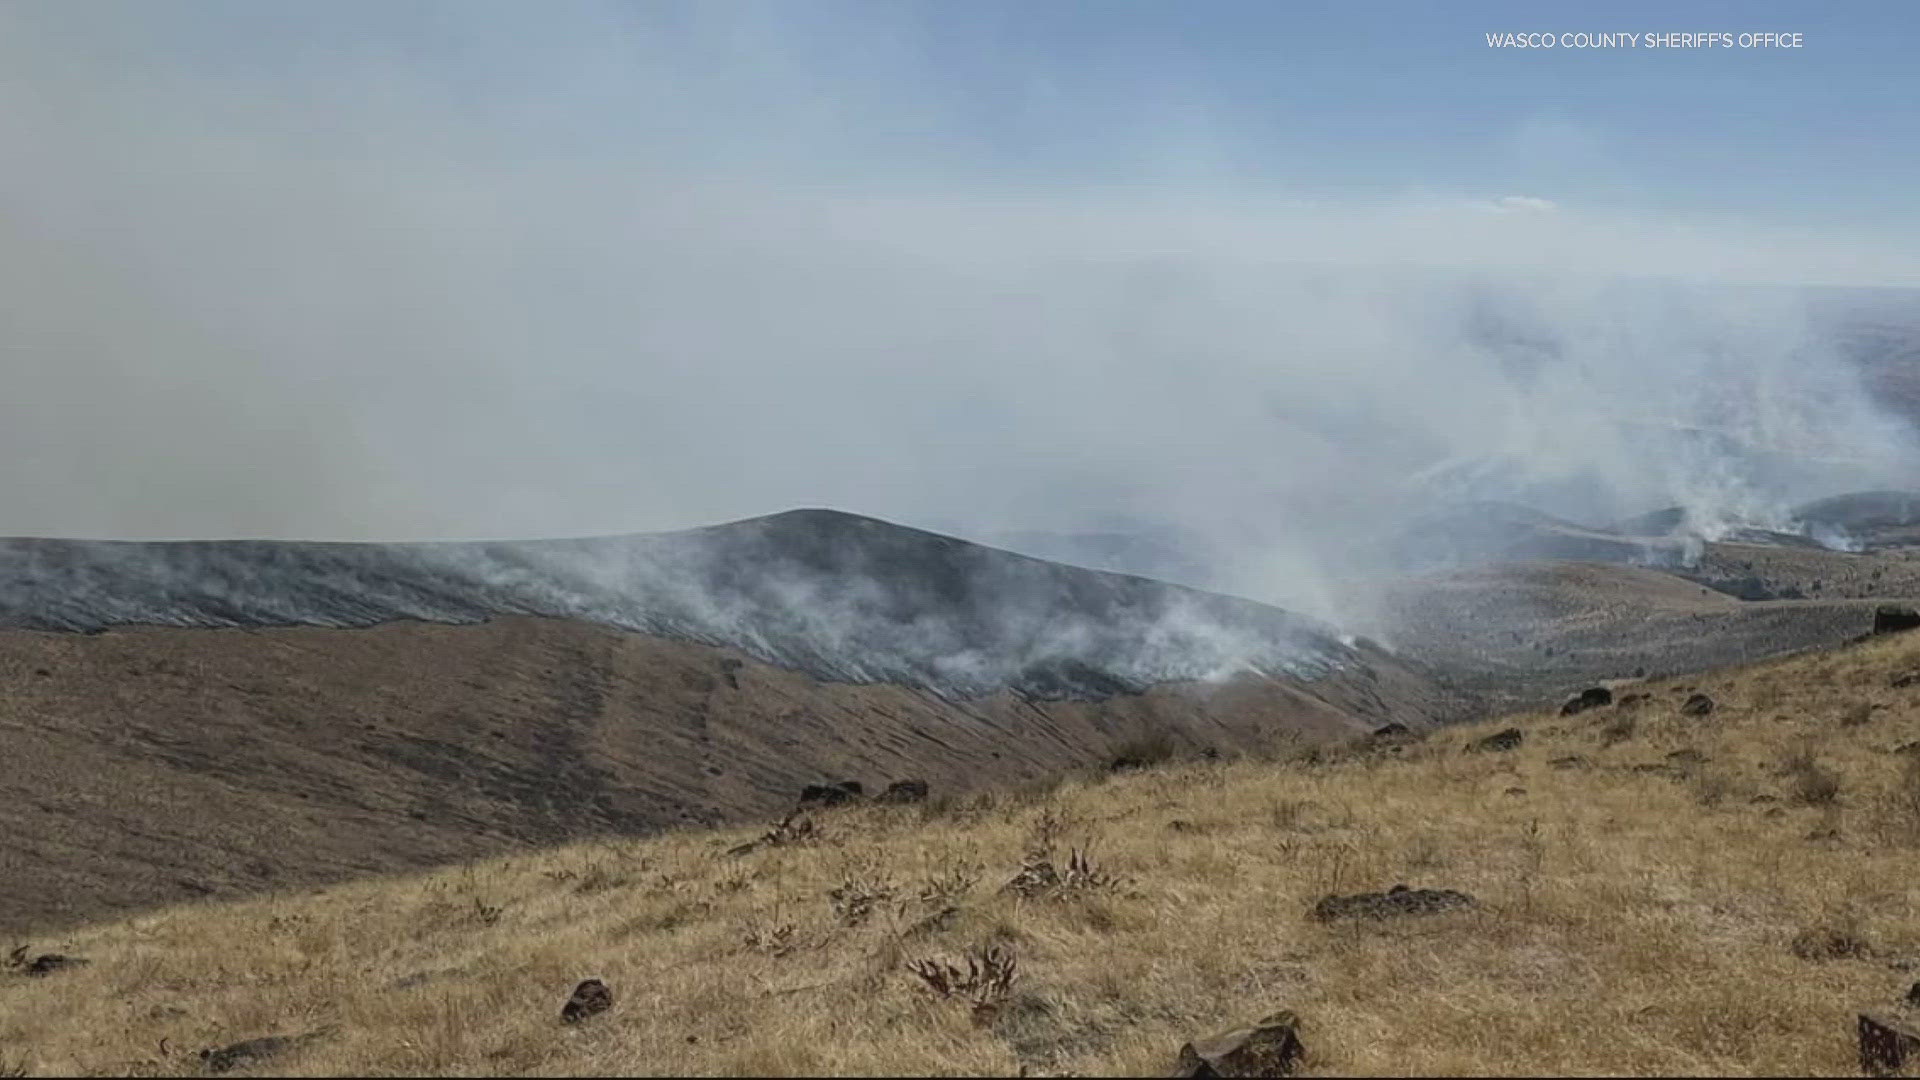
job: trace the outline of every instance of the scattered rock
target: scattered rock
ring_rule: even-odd
[[[1472,742],[1467,748],[1469,752],[1500,752],[1512,750],[1520,746],[1523,740],[1523,733],[1517,728],[1509,728]]]
[[[1187,1078],[1242,1077],[1282,1077],[1294,1075],[1304,1051],[1298,1032],[1298,1019],[1293,1012],[1283,1011],[1271,1015],[1248,1027],[1239,1028],[1188,1043],[1181,1049],[1173,1076]]]
[[[1893,688],[1905,688],[1920,683],[1920,669],[1899,674],[1890,679],[1889,686]]]
[[[1692,716],[1704,716],[1709,714],[1715,709],[1715,702],[1711,697],[1703,693],[1692,693],[1681,706],[1680,711],[1683,715]]]
[[[1610,690],[1604,687],[1591,687],[1584,690],[1564,703],[1560,710],[1560,716],[1571,716],[1595,708],[1611,705],[1614,699]]]
[[[1415,733],[1405,725],[1397,722],[1390,722],[1372,730],[1366,738],[1367,743],[1375,745],[1397,745],[1412,741],[1416,738]]]
[[[804,785],[799,797],[799,805],[827,807],[843,805],[859,801],[864,795],[863,784],[854,780],[843,780],[833,783]]]
[[[1383,893],[1363,893],[1346,896],[1329,895],[1321,899],[1312,910],[1312,919],[1324,922],[1342,918],[1383,918],[1406,915],[1432,914],[1475,905],[1474,898],[1462,892],[1442,889],[1412,889],[1400,883]]]
[[[1553,768],[1562,769],[1587,768],[1592,763],[1582,755],[1569,755],[1549,760],[1548,765]]]
[[[1920,1031],[1884,1016],[1861,1013],[1858,1017],[1857,1029],[1860,1067],[1865,1074],[1872,1076],[1894,1076],[1904,1071],[1909,1062],[1920,1062]]]
[[[1523,787],[1516,786],[1505,789],[1504,794],[1508,796],[1523,796],[1527,794],[1527,789]]]
[[[1873,627],[1871,633],[1876,635],[1908,631],[1920,627],[1920,612],[1908,605],[1885,604],[1875,608]]]
[[[892,782],[876,799],[877,802],[893,804],[915,804],[925,802],[929,796],[929,786],[926,781],[919,779],[905,779]]]
[[[578,984],[561,1010],[561,1020],[566,1023],[575,1023],[608,1010],[612,1004],[612,993],[603,981],[598,979],[586,979]]]

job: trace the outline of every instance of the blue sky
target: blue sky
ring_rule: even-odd
[[[387,4],[144,6],[122,28],[136,51],[205,77],[274,81],[307,72],[322,80],[378,58],[481,114],[528,119],[513,136],[527,149],[618,157],[648,148],[634,114],[673,100],[650,99],[648,79],[664,65],[685,64],[706,92],[700,154],[754,163],[773,141],[785,167],[830,178],[965,174],[1000,183],[1155,183],[1171,175],[1225,175],[1298,193],[1364,195],[1421,190],[1531,194],[1561,202],[1652,209],[1759,212],[1815,226],[1912,227],[1920,157],[1920,9],[1908,4],[1658,4],[1557,7],[1548,4],[1078,3],[792,3],[769,4]],[[1486,32],[1777,30],[1805,35],[1801,49],[1490,50]],[[780,143],[767,121],[787,115],[797,93],[838,117],[836,145],[815,150]]]

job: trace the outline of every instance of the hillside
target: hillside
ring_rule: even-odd
[[[1182,1042],[1288,1008],[1300,1015],[1310,1074],[1843,1074],[1855,1071],[1855,1010],[1891,1010],[1920,972],[1920,755],[1920,634],[1696,677],[1616,686],[1619,703],[1569,717],[1541,713],[1443,730],[1402,746],[1185,763],[911,807],[824,811],[744,852],[765,825],[528,852],[422,876],[385,877],[235,903],[198,903],[27,942],[91,961],[85,966],[0,981],[0,1042],[11,1066],[31,1074],[122,1071],[174,1076],[200,1067],[194,1052],[261,1036],[313,1036],[256,1066],[264,1073],[1161,1074]],[[1439,914],[1313,919],[1320,898],[1404,883],[1468,893],[1472,904]],[[942,1001],[909,965],[995,945],[1016,962],[1005,992]],[[612,987],[613,1008],[574,1027],[557,1015],[576,981],[591,976]],[[1091,852],[1091,865],[1025,897],[1008,885],[1040,859],[1066,872],[1070,848]],[[1517,748],[1468,751],[1509,725],[1523,734]],[[1703,691],[1716,707],[1690,716],[1679,705]]]
[[[1330,628],[1269,606],[1141,578],[1068,566],[839,511],[806,509],[672,533],[555,540],[384,544],[257,541],[126,542],[21,538],[0,540],[0,628],[82,631],[133,625],[188,627],[368,626],[403,619],[456,624],[521,614],[574,619],[676,639],[731,647],[770,663],[840,682],[890,682],[966,697],[1006,690],[1046,697],[1092,697],[1249,669],[1275,675],[1317,677],[1349,658]]]
[[[329,882],[593,837],[762,817],[790,804],[804,784],[851,778],[875,788],[913,777],[944,793],[1029,781],[1110,758],[1146,737],[1232,752],[1286,738],[1335,740],[1393,721],[1420,730],[1462,707],[1420,670],[1367,645],[1347,646],[1283,611],[1140,579],[1080,570],[846,515],[804,512],[666,537],[416,550],[370,545],[154,544],[18,541],[0,547],[0,621],[71,628],[0,630],[0,832],[0,932],[43,930],[196,897]],[[570,573],[626,582],[625,591],[575,588]]]

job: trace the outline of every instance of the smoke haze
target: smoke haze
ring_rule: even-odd
[[[876,6],[802,25],[776,7],[327,7],[320,9],[13,4],[0,7],[0,143],[16,149],[0,187],[0,534],[128,538],[410,539],[592,535],[677,528],[819,505],[981,537],[1021,530],[1174,528],[1203,554],[1216,587],[1338,619],[1343,575],[1367,568],[1369,547],[1437,499],[1505,499],[1592,524],[1676,503],[1704,525],[1782,524],[1788,505],[1841,490],[1902,486],[1920,459],[1911,430],[1876,407],[1794,285],[1920,285],[1920,260],[1896,238],[1796,231],[1751,220],[1581,206],[1545,190],[1431,191],[1412,178],[1392,192],[1335,197],[1273,185],[1241,166],[1234,110],[1146,76],[1100,135],[1101,175],[998,165],[969,109],[920,71],[911,28]],[[1030,113],[1072,115],[1073,90],[1028,78],[1008,91]]]

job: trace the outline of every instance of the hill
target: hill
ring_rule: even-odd
[[[258,1072],[350,1074],[1163,1074],[1182,1042],[1287,1008],[1299,1014],[1310,1074],[1833,1074],[1853,1072],[1856,1009],[1896,1010],[1920,963],[1920,898],[1911,876],[1920,835],[1920,634],[1700,676],[1615,685],[1616,703],[1572,716],[1529,714],[1351,750],[1178,763],[1126,774],[1084,773],[1059,785],[926,803],[817,812],[807,828],[684,829],[660,837],[583,845],[232,903],[200,903],[31,939],[29,953],[59,950],[89,965],[0,981],[0,1062],[26,1072],[178,1074],[200,1067],[194,1052],[263,1036],[309,1036],[258,1064]],[[1006,985],[944,999],[914,968],[987,949],[1015,963]],[[1398,915],[1321,900],[1402,883],[1465,894],[1436,913]],[[574,983],[591,976],[612,987],[613,1008],[574,1027],[557,1015]],[[1696,693],[1712,698],[1711,711],[1681,709]]]
[[[0,757],[0,932],[40,931],[198,896],[226,896],[433,865],[582,838],[751,819],[787,807],[805,784],[852,778],[873,787],[914,777],[943,794],[1028,781],[1115,757],[1143,739],[1230,752],[1285,739],[1337,740],[1393,721],[1420,730],[1462,708],[1422,670],[1367,645],[1347,646],[1285,611],[1136,578],[1079,570],[848,515],[804,512],[664,537],[501,545],[163,544],[15,541],[0,547],[0,621],[22,629],[0,630],[0,725],[9,752]]]

